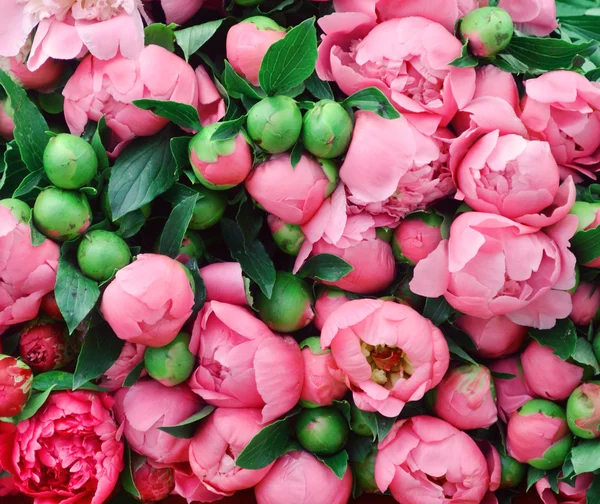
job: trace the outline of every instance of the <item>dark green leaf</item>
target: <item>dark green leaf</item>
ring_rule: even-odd
[[[317,460],[318,459],[333,471],[336,476],[341,480],[346,473],[348,464],[348,453],[344,450],[343,450],[332,456],[324,457],[316,455]]]
[[[346,447],[349,457],[349,461],[353,462],[363,463],[366,458],[370,452],[374,444],[373,441],[370,437],[355,435],[357,436],[352,436]]]
[[[516,375],[508,373],[504,373],[498,372],[492,371],[494,372],[491,372],[492,377],[496,379],[511,380],[517,377],[516,376]]]
[[[295,168],[300,161],[303,153],[304,151],[304,147],[301,139],[298,139],[293,148],[290,155],[290,163],[293,169],[294,168]]]
[[[117,233],[124,239],[130,238],[138,233],[146,222],[146,217],[141,209],[137,209],[124,215],[118,222],[119,226]]]
[[[552,348],[555,355],[565,360],[572,356],[575,351],[577,343],[577,335],[575,327],[573,323],[570,319],[563,319],[557,321],[555,326],[551,329],[547,330],[530,329],[529,333],[531,337],[535,339],[540,344]]]
[[[378,440],[381,441],[385,438],[393,426],[397,418],[392,418],[386,417],[380,414],[377,414],[378,434]]]
[[[51,386],[42,392],[38,393],[32,393],[32,394],[24,408],[18,415],[11,417],[15,424],[16,423],[26,420],[32,417],[44,404],[48,398],[50,394],[55,388]]]
[[[139,379],[144,368],[144,362],[143,360],[135,366],[133,370],[129,372],[122,383],[122,387],[130,387],[134,385]]]
[[[586,339],[582,337],[578,337],[575,349],[571,357],[572,360],[593,370],[593,375],[600,374],[600,366],[593,350],[592,344]]]
[[[571,240],[571,249],[576,256],[579,264],[586,264],[599,257],[600,257],[600,226],[592,229],[580,231],[575,234]]]
[[[339,410],[344,416],[348,424],[350,424],[351,420],[351,407],[349,402],[345,400],[334,400],[332,404],[335,408]]]
[[[585,77],[589,80],[595,82],[600,80],[600,68],[595,68],[585,73]]]
[[[132,466],[132,459],[130,447],[127,445],[125,446],[124,463],[124,469],[120,475],[120,482],[125,491],[132,495],[138,499],[140,499],[140,494],[134,483],[133,479]]]
[[[246,121],[246,114],[240,117],[229,121],[221,122],[211,137],[211,141],[219,141],[228,140],[238,135],[244,125]]]
[[[542,479],[546,475],[545,471],[529,466],[527,476],[527,485],[526,487],[527,491],[538,481]]]
[[[109,162],[107,153],[102,140],[102,136],[106,129],[107,128],[106,123],[104,116],[102,116],[98,122],[96,129],[91,139],[90,143],[95,152],[98,159],[98,167],[101,173],[109,167]]]
[[[314,71],[309,78],[305,82],[306,87],[311,94],[320,100],[326,99],[333,100],[334,96],[329,83],[321,80]]]
[[[70,334],[72,334],[81,321],[88,315],[95,305],[99,297],[100,293],[97,283],[93,280],[86,277],[63,257],[61,257],[58,262],[58,266],[55,289],[56,302],[65,320]]]
[[[34,190],[40,184],[44,177],[44,171],[36,171],[28,174],[24,177],[19,185],[15,190],[12,196],[14,198],[20,198],[28,194]]]
[[[175,39],[175,35],[173,29],[175,26],[174,24],[166,25],[162,23],[154,23],[144,28],[144,33],[145,45],[156,45],[164,48],[171,52],[175,51],[174,41]]]
[[[295,87],[310,77],[314,70],[317,57],[317,36],[313,17],[304,21],[290,30],[283,39],[276,42],[270,46],[263,58],[259,72],[259,80],[261,88],[269,95],[276,95],[281,94]]]
[[[597,8],[598,4],[596,0],[556,0],[556,13],[559,18],[562,18],[564,16],[572,16],[586,14],[590,9]]]
[[[54,391],[63,390],[71,390],[73,387],[73,381],[74,375],[71,373],[56,370],[43,373],[35,376],[33,380],[32,389],[40,391],[44,391],[52,387]],[[85,390],[106,391],[106,389],[90,382],[86,382],[79,388]]]
[[[262,90],[255,88],[247,81],[236,73],[227,60],[225,60],[225,69],[222,77],[223,83],[229,95],[234,98],[241,98],[239,97],[244,96],[257,101],[264,97]]]
[[[236,220],[242,232],[245,244],[251,244],[257,237],[263,224],[263,217],[262,212],[258,211],[251,198],[247,197],[245,191],[240,191],[241,199],[237,214],[236,215]]]
[[[169,120],[181,127],[199,131],[202,128],[197,109],[191,105],[172,101],[167,101],[147,99],[132,100],[133,104],[144,110],[149,110],[156,114]]]
[[[587,504],[595,504],[600,502],[600,478],[596,475],[593,479],[591,485],[587,491],[586,496],[586,500]]]
[[[286,96],[287,96],[291,98],[295,98],[301,94],[305,91],[306,87],[304,83],[300,83],[289,90],[282,93],[280,94]]]
[[[547,472],[546,476],[552,490],[556,494],[558,494],[558,477],[560,472],[560,468],[556,468],[558,469],[551,470]]]
[[[296,275],[303,278],[309,277],[316,278],[320,280],[333,282],[339,280],[349,274],[355,268],[342,259],[332,254],[318,254],[307,260]]]
[[[170,149],[175,162],[177,173],[181,173],[185,167],[189,166],[189,161],[188,148],[191,137],[184,136],[182,137],[177,137],[171,138],[170,143]]]
[[[177,205],[178,204],[185,199],[199,193],[191,188],[179,183],[174,184],[163,196],[164,199],[173,205]]]
[[[459,359],[472,364],[477,364],[477,362],[469,356],[467,352],[460,347],[452,338],[445,334],[445,338],[447,342],[450,353]]]
[[[477,66],[478,62],[477,58],[470,54],[468,50],[468,39],[463,45],[462,49],[461,56],[449,63],[450,66],[461,68],[468,68]]]
[[[202,278],[201,278],[197,261],[194,257],[184,265],[187,267],[191,274],[194,280],[195,286],[195,292],[193,312],[194,314],[198,313],[203,306],[206,300],[206,288]]]
[[[46,236],[41,233],[34,224],[31,219],[29,223],[31,241],[33,246],[35,247],[45,242],[46,238]]]
[[[8,332],[4,333],[2,339],[2,353],[6,355],[11,355],[18,356],[19,351],[20,335],[21,335],[20,331],[16,331],[12,333]]]
[[[135,210],[148,203],[171,187],[176,180],[176,173],[175,162],[170,150],[170,134],[166,129],[157,135],[134,140],[117,159],[111,171],[108,189],[109,198],[113,219],[117,219],[130,212]]]
[[[183,421],[175,425],[158,427],[158,429],[169,434],[174,437],[179,438],[188,439],[192,438],[200,421],[210,415],[216,408],[210,405],[206,405],[197,413]]]
[[[18,146],[13,139],[5,145],[6,149],[0,163],[0,167],[2,170],[2,175],[0,178],[0,198],[11,197],[24,178],[30,173],[22,160]]]
[[[271,9],[266,11],[266,12],[260,9],[260,7],[257,8],[261,13],[266,14],[270,14],[281,11],[285,10],[286,8],[294,5],[294,4],[299,2],[301,0],[282,0],[278,5]]]
[[[599,18],[595,16],[565,16],[560,18],[560,22],[561,30],[566,30],[570,33],[576,34],[580,38],[587,40],[593,40],[600,41],[600,27]]]
[[[178,255],[184,236],[189,224],[198,198],[198,193],[192,196],[183,200],[174,207],[167,221],[160,237],[159,248],[159,253],[174,258]]]
[[[393,106],[385,95],[378,89],[374,87],[370,87],[359,91],[347,98],[342,104],[344,107],[354,107],[363,110],[370,111],[376,113],[382,117],[388,119],[395,119],[400,117],[401,115]]]
[[[183,50],[186,61],[190,58],[189,57],[197,51],[214,35],[221,25],[224,19],[219,19],[176,31],[175,36],[177,43]]]
[[[436,298],[426,298],[425,304],[423,312],[423,316],[431,320],[434,325],[438,327],[447,321],[454,310],[449,304],[443,296]]]
[[[354,425],[360,426],[364,424],[368,427],[372,434],[371,440],[374,441],[377,439],[378,433],[378,423],[377,414],[374,412],[369,412],[361,410],[357,408],[351,411],[351,417],[353,420],[351,423],[351,427]]]
[[[596,439],[592,440],[582,440],[578,445],[573,447],[571,453],[571,458],[575,474],[579,475],[586,472],[593,472],[600,469],[600,439]]]

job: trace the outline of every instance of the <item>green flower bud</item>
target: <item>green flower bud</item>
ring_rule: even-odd
[[[178,260],[184,264],[188,262],[190,259],[194,258],[198,261],[200,261],[204,255],[205,249],[204,244],[200,236],[196,232],[188,230],[185,234],[178,254],[176,258]]]
[[[8,198],[0,200],[0,205],[9,209],[18,221],[24,223],[28,223],[31,217],[31,209],[27,203],[15,198]]]
[[[130,263],[131,259],[130,249],[125,241],[115,233],[103,230],[94,230],[85,234],[77,249],[77,259],[79,267],[85,275],[99,282],[105,281],[111,278],[117,271]]]
[[[303,280],[288,272],[277,272],[276,280],[270,300],[261,292],[257,294],[254,306],[259,311],[259,316],[271,329],[281,332],[294,332],[308,325],[314,317],[314,313],[312,309],[313,296],[309,285]]]
[[[265,98],[253,106],[249,111],[247,117],[247,131],[254,142],[264,151],[274,154],[285,152],[295,144],[299,138],[302,126],[302,115],[295,101],[291,98],[283,96]]]
[[[251,23],[255,25],[257,29],[262,30],[268,30],[275,31],[284,32],[287,30],[270,18],[265,16],[251,16],[239,22],[242,23]],[[253,1],[260,3],[265,0],[248,0]]]
[[[297,256],[305,240],[305,236],[299,225],[291,224],[285,222],[281,219],[271,214],[267,216],[267,221],[276,245],[285,253],[293,256]]]
[[[62,133],[55,136],[50,139],[43,153],[43,163],[47,176],[53,184],[62,189],[76,189],[87,185],[96,175],[98,167],[98,159],[91,145],[82,138],[74,135]]]
[[[377,453],[377,447],[374,443],[369,453],[362,462],[356,462],[358,461],[351,462],[353,473],[357,485],[364,493],[379,493],[379,490],[375,480],[374,472]]]
[[[144,365],[148,373],[151,377],[167,387],[171,387],[182,383],[188,379],[193,371],[195,363],[195,356],[189,351],[190,335],[181,331],[172,342],[162,347],[147,347],[144,354]]]
[[[595,228],[594,222],[597,222],[600,217],[600,203],[592,203],[580,201],[576,201],[573,205],[569,213],[576,216],[578,220],[577,232],[591,228]]]
[[[92,221],[92,212],[85,194],[75,191],[69,191],[54,187],[49,187],[40,192],[36,199],[33,210],[33,219],[37,228],[47,236],[56,240],[63,241],[75,239],[86,231]]]
[[[339,170],[337,166],[333,161],[326,159],[321,158],[317,158],[317,160],[321,166],[324,173],[329,180],[330,181],[326,188],[325,197],[329,197],[335,190],[339,182]]]
[[[526,475],[527,470],[527,466],[518,462],[518,461],[511,457],[500,453],[501,467],[501,477],[500,488],[513,488],[519,485]]]
[[[506,48],[510,42],[514,32],[514,26],[511,18],[508,12],[498,7],[483,7],[474,10],[469,13],[461,20],[460,29],[461,38],[464,42],[468,40],[470,50],[475,56],[488,57],[492,56]]]
[[[194,208],[191,221],[188,228],[194,230],[203,230],[211,227],[220,221],[224,213],[227,206],[227,198],[225,194],[221,192],[211,190],[201,185],[197,185],[192,188],[200,194]]]
[[[567,411],[567,422],[570,429],[576,436],[586,439],[592,439],[600,437],[600,381],[592,381],[594,382],[585,383],[576,388],[568,399],[566,413]]]
[[[362,411],[358,407],[353,404],[351,407],[351,418],[350,427],[353,432],[361,436],[373,437],[374,435],[366,419],[367,415],[372,415],[372,413]]]
[[[341,104],[331,100],[321,100],[315,104],[313,108],[305,114],[303,121],[302,141],[306,150],[318,157],[330,159],[342,155],[347,149],[352,137],[353,126],[351,117]]]
[[[297,416],[295,429],[297,441],[308,451],[317,455],[332,455],[343,449],[347,441],[349,433],[348,425],[344,416],[338,409],[332,406],[304,410]]]

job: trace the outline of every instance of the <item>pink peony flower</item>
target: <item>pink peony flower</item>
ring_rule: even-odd
[[[352,489],[352,471],[348,468],[343,478],[339,479],[334,473],[313,455],[305,451],[294,451],[284,455],[277,460],[267,475],[255,488],[255,493],[257,504],[280,504],[284,502],[288,504],[345,504],[349,501]]]
[[[24,322],[32,319],[37,315],[42,297],[47,293],[53,290],[56,279],[56,269],[59,256],[59,246],[48,239],[38,246],[32,246],[29,226],[18,221],[9,209],[0,205],[0,327]]]
[[[50,59],[46,61],[36,70],[32,71],[27,68],[26,59],[32,44],[28,42],[21,50],[18,55],[8,58],[0,57],[0,68],[9,74],[13,81],[25,89],[36,90],[42,92],[50,92],[55,89],[65,68],[64,62]]]
[[[224,497],[208,490],[194,473],[188,463],[183,464],[179,463],[172,466],[174,473],[175,487],[172,495],[179,495],[186,500],[188,504],[196,502],[201,502],[206,503],[220,500]]]
[[[144,48],[135,60],[118,55],[107,61],[90,55],[81,62],[63,90],[65,119],[72,133],[78,135],[82,133],[88,120],[98,121],[103,115],[112,133],[108,148],[116,155],[132,139],[138,136],[151,136],[161,130],[170,121],[137,107],[130,102],[143,98],[174,101],[192,105],[198,108],[202,125],[213,123],[224,115],[224,103],[211,79],[203,68],[199,67],[195,73],[185,61],[161,46],[149,45]]]
[[[0,354],[0,417],[11,417],[20,413],[23,409],[29,398],[33,379],[33,372],[25,363],[11,356]]]
[[[499,358],[517,352],[521,347],[527,335],[528,331],[527,327],[518,325],[505,316],[495,316],[488,319],[484,319],[467,315],[456,318],[455,325],[467,334],[471,339],[477,348],[477,353],[483,357],[488,358]]]
[[[103,315],[118,337],[127,341],[154,347],[164,346],[173,340],[191,314],[194,301],[194,295],[184,268],[180,263],[166,256],[154,254],[140,254],[134,262],[119,270],[104,292],[100,308]]]
[[[444,218],[434,213],[420,212],[416,212],[400,222],[399,226],[395,229],[393,237],[393,248],[396,259],[413,265],[425,258],[436,249],[442,239],[442,235],[441,226]]]
[[[84,391],[65,391],[51,394],[40,410],[30,419],[19,422],[14,439],[10,446],[2,445],[2,466],[14,476],[14,482],[21,493],[35,498],[35,502],[102,504],[107,501],[118,482],[120,472],[123,468],[123,446],[116,423],[111,414],[113,400],[107,395]]]
[[[348,302],[335,311],[326,321],[321,334],[321,348],[330,348],[336,364],[346,375],[346,383],[352,391],[355,404],[361,409],[367,411],[377,411],[385,416],[394,417],[400,413],[407,402],[421,399],[425,393],[440,382],[448,368],[449,354],[446,342],[442,334],[430,321],[408,306],[389,301],[369,299],[362,299]]]
[[[553,32],[558,26],[556,15],[556,5],[555,0],[500,0],[497,6],[507,11],[516,25],[517,29],[528,34],[538,36],[546,36]]]
[[[131,448],[137,452],[161,463],[168,463],[187,462],[190,439],[177,438],[165,432],[158,430],[158,427],[176,425],[199,411],[205,403],[186,386],[166,387],[151,379],[145,379],[138,382],[130,388],[122,388],[115,394],[115,415]]]
[[[157,502],[167,497],[175,488],[174,472],[172,468],[168,467],[164,467],[147,458],[134,456],[131,466],[133,482],[140,495],[141,502]]]
[[[198,357],[198,367],[189,380],[190,388],[207,402],[216,406],[230,408],[262,408],[262,422],[267,423],[290,410],[299,400],[304,378],[302,355],[297,343],[290,337],[281,337],[273,334],[263,322],[252,316],[250,312],[241,307],[214,301],[205,304],[195,321],[189,350]]]
[[[323,406],[331,405],[334,400],[341,400],[344,396],[348,388],[345,383],[345,378],[344,374],[338,367],[330,350],[323,351],[320,347],[320,342],[318,337],[307,338],[301,345],[304,368],[304,381],[301,396],[301,400],[318,405]]]
[[[261,413],[259,409],[242,409],[218,408],[200,427],[191,441],[189,448],[189,458],[192,471],[204,486],[211,492],[224,496],[231,495],[237,491],[253,487],[265,477],[272,465],[256,470],[243,469],[235,465],[236,458],[262,427]]]
[[[49,321],[42,319],[37,319],[23,329],[19,342],[19,353],[24,362],[28,365],[37,373],[46,372],[61,368],[67,364],[73,359],[75,342],[69,337],[66,325],[60,322]]]
[[[575,258],[568,249],[570,237],[574,234],[577,223],[575,216],[568,215],[562,221],[543,231],[517,223],[501,216],[486,213],[466,212],[457,217],[451,227],[449,240],[443,240],[435,251],[416,265],[410,287],[414,293],[434,298],[443,295],[452,306],[464,314],[482,318],[505,315],[517,324],[546,329],[554,327],[556,319],[566,318],[571,311],[571,299],[567,291],[575,285]]]
[[[16,426],[12,423],[0,421],[0,472],[4,472],[6,473],[4,477],[0,477],[0,497],[5,497],[14,495],[18,495],[19,491],[15,483],[14,477],[4,470],[3,463],[10,467],[11,463],[12,452],[10,450],[14,443],[14,439],[16,432]],[[3,451],[3,447],[8,448]]]
[[[577,325],[587,326],[598,318],[600,307],[600,290],[597,285],[586,282],[580,282],[575,292],[571,294],[573,308],[569,317]]]
[[[489,365],[490,370],[495,373],[500,373],[513,376],[509,378],[494,377],[494,381],[497,399],[498,415],[502,421],[507,422],[513,412],[517,410],[525,403],[533,399],[533,395],[526,386],[523,375],[523,370],[519,357],[515,356],[491,362]]]
[[[502,477],[502,465],[500,455],[497,449],[487,440],[480,440],[475,442],[485,457],[490,479],[489,491],[494,492],[499,489]]]
[[[587,504],[586,494],[593,481],[594,477],[593,473],[585,473],[578,475],[575,479],[573,486],[565,481],[558,481],[558,493],[554,493],[547,477],[545,477],[535,483],[535,489],[543,504]]]
[[[126,342],[123,347],[119,356],[109,369],[102,375],[100,382],[101,386],[111,391],[115,391],[122,387],[124,381],[127,376],[144,358],[145,346],[138,344]],[[144,369],[141,374],[141,377],[146,376],[146,370]]]
[[[563,400],[568,398],[576,387],[580,384],[583,378],[583,367],[565,361],[553,353],[553,348],[540,345],[537,341],[532,341],[521,355],[521,360],[525,382],[528,388],[534,394],[540,397],[551,400]]]
[[[488,490],[490,480],[485,458],[473,440],[466,434],[440,419],[427,416],[416,416],[395,423],[388,435],[379,444],[375,467],[375,477],[379,490],[383,492],[389,489],[396,500],[405,504],[420,504],[424,502],[439,503],[479,504]]]
[[[321,331],[328,317],[338,308],[349,301],[344,292],[336,288],[330,287],[322,287],[317,296],[314,305],[315,318],[314,318],[313,322],[316,328]]]
[[[206,301],[216,301],[244,306],[248,306],[245,289],[244,281],[240,264],[236,262],[224,262],[211,264],[200,269],[200,275],[204,282],[206,290]]]

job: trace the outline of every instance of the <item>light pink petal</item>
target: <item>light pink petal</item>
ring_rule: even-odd
[[[448,240],[442,240],[434,251],[416,265],[413,278],[410,283],[410,290],[415,293],[427,297],[436,298],[445,294],[448,288],[449,279],[448,260]]]

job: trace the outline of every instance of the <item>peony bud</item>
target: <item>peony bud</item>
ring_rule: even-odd
[[[487,428],[497,422],[497,411],[494,386],[491,374],[488,368],[479,365],[465,364],[449,371],[435,390],[434,411],[438,416],[452,425],[462,430],[469,430],[479,428]]]
[[[31,215],[31,209],[27,203],[18,199],[14,198],[8,198],[0,200],[0,205],[7,208],[11,211],[13,215],[19,222],[27,224],[29,222]]]
[[[288,272],[278,272],[270,300],[260,291],[256,297],[255,306],[261,319],[273,330],[283,332],[294,332],[308,325],[314,318],[312,307],[313,298],[311,289],[305,281]]]
[[[192,188],[200,194],[194,208],[191,220],[189,224],[188,228],[194,230],[202,230],[210,228],[221,220],[227,206],[227,197],[223,193],[211,190],[201,185],[197,185]]]
[[[342,155],[347,149],[352,137],[353,126],[352,119],[343,106],[333,100],[320,100],[305,115],[303,120],[302,141],[305,148],[311,153],[318,157],[330,159]]]
[[[514,26],[509,13],[502,9],[497,7],[483,7],[469,12],[461,21],[460,26],[461,40],[468,41],[470,50],[475,56],[488,57],[492,56],[506,48],[510,42],[514,32]]]
[[[571,296],[572,304],[573,308],[569,317],[576,325],[586,326],[597,320],[600,315],[600,290],[597,285],[581,281]]]
[[[22,361],[10,356],[0,354],[0,417],[11,417],[20,413],[23,409],[29,398],[33,379],[33,373],[29,366]]]
[[[257,146],[269,153],[276,154],[285,152],[297,142],[302,128],[302,115],[295,101],[291,98],[284,96],[276,96],[262,99],[248,111],[247,122],[247,129],[248,133]]]
[[[181,331],[174,340],[162,347],[147,347],[144,354],[144,366],[150,376],[163,385],[168,387],[172,387],[181,383],[187,380],[193,371],[195,363],[195,356],[189,351],[190,335]]]
[[[204,255],[205,251],[204,243],[199,235],[193,231],[188,230],[185,234],[180,247],[179,252],[175,258],[175,259],[183,264],[187,263],[193,258],[199,262]]]
[[[436,249],[442,239],[441,231],[441,227],[443,223],[443,218],[435,212],[416,212],[407,216],[399,225],[395,230],[392,243],[394,255],[397,261],[414,265],[426,257]]]
[[[65,323],[42,319],[36,319],[27,326],[21,334],[19,346],[20,356],[34,371],[38,373],[50,371],[61,368],[68,364],[74,357],[73,350],[67,340],[67,329]]]
[[[335,287],[319,286],[318,291],[317,298],[314,304],[314,310],[315,314],[314,323],[317,329],[321,330],[330,314],[349,300],[343,291]]]
[[[592,439],[600,437],[600,381],[592,381],[594,382],[584,383],[575,389],[569,398],[567,404],[567,423],[572,432],[577,436],[586,439]]]
[[[373,444],[369,453],[361,462],[355,461],[351,462],[351,465],[356,484],[356,486],[366,493],[380,493],[375,480],[375,465],[377,453],[378,452],[376,444]]]
[[[43,153],[43,164],[46,174],[52,183],[61,189],[77,189],[87,185],[96,176],[98,165],[98,159],[92,146],[82,138],[71,134],[62,133],[55,136],[50,139]]]
[[[165,498],[174,490],[175,486],[174,472],[171,467],[155,467],[156,463],[145,457],[136,454],[133,457],[131,468],[132,472],[133,482],[140,495],[138,500],[145,503],[157,502]]]
[[[478,355],[487,358],[499,358],[517,352],[521,347],[527,335],[528,327],[518,325],[503,315],[493,317],[489,319],[483,319],[467,315],[457,317],[455,325],[469,336],[477,348]]]
[[[44,313],[49,317],[58,321],[65,320],[57,304],[54,291],[51,291],[42,298],[41,304],[41,308]]]
[[[524,404],[533,398],[532,394],[527,387],[524,380],[522,366],[518,357],[514,356],[492,362],[488,365],[492,372],[506,374],[511,376],[506,378],[500,377],[494,377],[494,381],[497,398],[498,412],[500,418],[506,423],[511,415]]]
[[[115,233],[103,230],[94,230],[85,234],[78,247],[77,252],[77,259],[79,267],[85,275],[99,282],[103,282],[110,279],[119,270],[127,265],[131,262],[131,253],[128,245],[120,236]]]
[[[295,431],[298,442],[308,451],[317,455],[325,456],[334,454],[343,449],[347,441],[349,433],[349,429],[348,424],[343,414],[336,408],[332,406],[319,407],[321,408],[305,409],[296,417],[296,422]]]
[[[212,140],[212,136],[221,124],[215,123],[205,127],[193,137],[189,144],[189,160],[199,181],[209,189],[218,190],[225,190],[233,187],[244,181],[250,172],[253,160],[250,147],[243,133],[238,133],[235,137],[224,140]]]
[[[86,231],[92,221],[92,212],[85,194],[75,191],[69,191],[53,187],[48,187],[40,192],[36,199],[33,210],[33,219],[38,229],[47,236],[59,241],[68,241],[76,238]]]
[[[281,250],[288,255],[297,256],[306,238],[299,225],[287,223],[274,215],[269,214],[267,218],[267,222],[271,231],[274,241],[279,248]]]
[[[513,488],[519,485],[526,475],[527,470],[527,466],[519,462],[510,456],[500,453],[501,467],[501,477],[500,488]]]
[[[519,462],[526,463],[538,469],[545,470],[553,469],[561,466],[570,450],[573,442],[573,437],[568,427],[564,409],[552,402],[540,399],[535,399],[526,403],[517,411],[511,415],[507,427],[507,449],[509,454]]]

